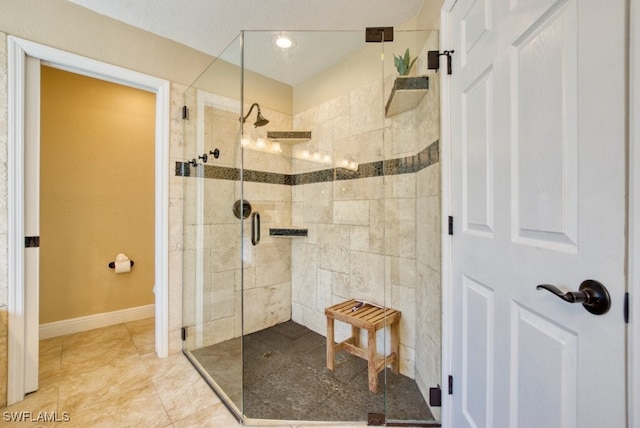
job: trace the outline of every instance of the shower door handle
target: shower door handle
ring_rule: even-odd
[[[260,216],[259,212],[254,212],[253,214],[252,212],[251,233],[251,241],[254,246],[258,244],[260,240]]]

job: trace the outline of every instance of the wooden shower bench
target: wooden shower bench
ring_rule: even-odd
[[[378,393],[378,373],[391,364],[392,371],[397,374],[399,365],[399,338],[398,329],[401,312],[393,309],[376,306],[353,299],[325,308],[325,314],[327,318],[327,368],[331,370],[335,369],[335,353],[343,350],[368,361],[368,378],[369,390],[374,393]],[[376,331],[390,325],[391,339],[391,354],[381,357],[377,355]],[[351,325],[352,329],[351,337],[337,344],[334,343],[334,319]],[[366,329],[368,333],[368,339],[367,350],[360,348],[360,329]]]

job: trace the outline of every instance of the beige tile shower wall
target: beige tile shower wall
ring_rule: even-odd
[[[428,397],[429,388],[441,384],[441,356],[442,352],[441,335],[442,300],[441,295],[441,176],[440,162],[416,173],[416,207],[420,220],[416,225],[416,271],[417,275],[416,312],[416,339],[415,347],[416,360],[416,370],[415,379],[424,397]],[[431,75],[430,88],[425,97],[416,109],[418,119],[419,117],[417,138],[421,141],[434,141],[440,139],[439,75]],[[428,74],[426,58],[428,50],[438,50],[438,32],[432,31],[429,35],[417,62],[418,74]],[[436,419],[440,419],[440,408],[435,406],[432,410]]]
[[[327,169],[332,167],[341,161],[345,157],[361,163],[383,160],[383,140],[385,124],[384,113],[379,107],[383,105],[383,89],[381,81],[376,81],[352,90],[349,94],[330,100],[294,116],[294,130],[310,130],[313,138],[307,142],[295,145],[293,152],[295,173]],[[304,149],[313,154],[317,152],[323,156],[327,154],[331,156],[331,163],[301,160]]]
[[[325,307],[348,298],[360,298],[393,307],[403,312],[400,330],[402,372],[410,376],[414,375],[415,333],[416,178],[413,174],[327,182],[292,186],[292,219],[294,226],[309,228],[309,236],[292,243],[292,303],[293,319],[321,334],[326,334]],[[294,129],[312,129],[312,140],[295,148],[294,152],[303,148],[311,152],[331,153],[334,163],[346,156],[361,163],[381,161],[385,152],[384,136],[390,137],[395,120],[385,120],[380,109],[382,105],[382,84],[374,83],[355,89],[346,95],[306,111],[294,117]],[[294,173],[330,168],[334,165],[312,165],[308,162],[294,163]],[[399,154],[414,154],[416,145],[413,137],[408,148],[397,145]],[[337,327],[337,341],[345,338],[350,332],[348,327],[339,323]],[[415,122],[415,113],[409,112],[400,116],[411,123]]]
[[[244,334],[251,333],[291,319],[291,238],[269,237],[269,228],[291,227],[291,186],[278,184],[250,182],[244,182],[244,198],[251,203],[253,212],[260,213],[261,229],[261,238],[257,247],[251,244],[250,231],[250,219],[245,220],[243,261],[245,268],[243,312],[244,320]],[[275,153],[270,150],[271,141],[266,139],[268,131],[292,130],[292,117],[267,108],[262,108],[262,113],[269,121],[268,125],[258,128],[252,126],[253,114],[244,127],[245,135],[251,138],[252,146],[244,150],[244,169],[284,174],[292,174],[291,154],[291,146],[285,142],[280,143],[282,153]],[[258,150],[254,147],[257,138],[264,138],[267,145],[264,150]],[[250,106],[245,104],[244,111],[248,112]],[[240,281],[236,282],[239,291]]]
[[[204,276],[208,270],[209,265],[209,257],[205,257],[205,253],[210,252],[210,244],[208,239],[204,242],[205,233],[210,231],[210,227],[203,224],[201,228],[196,228],[198,210],[204,211],[202,202],[198,200],[198,194],[203,192],[203,180],[190,177],[180,178],[182,194],[181,207],[182,216],[181,221],[182,236],[180,258],[181,256],[182,270],[180,280],[182,293],[181,304],[181,326],[189,326],[186,345],[187,349],[192,349],[196,346],[196,342],[202,343],[203,326],[204,322],[201,313],[203,305],[196,306],[196,298],[202,295],[196,295],[196,290],[200,293],[204,293],[205,281]],[[201,151],[197,146],[197,127],[199,119],[197,105],[197,91],[192,88],[185,88],[182,104],[189,108],[189,116],[188,120],[179,119],[183,134],[183,141],[175,161],[180,162],[197,157]],[[199,320],[197,326],[195,320]]]
[[[400,330],[400,367],[403,374],[417,379],[425,397],[429,387],[440,383],[440,170],[437,162],[418,173],[300,185],[293,186],[292,196],[292,222],[294,226],[309,228],[309,237],[292,242],[292,305],[293,319],[322,334],[326,334],[325,306],[350,298],[370,300],[402,311]],[[437,46],[437,38],[431,37],[420,57],[417,74],[430,74],[430,90],[421,103],[413,110],[385,119],[383,115],[383,88],[379,82],[369,83],[294,116],[294,129],[311,129],[313,140],[294,147],[294,159],[299,151],[330,153],[335,166],[344,156],[363,163],[413,155],[439,139],[439,97],[435,73],[426,71],[426,51]],[[293,164],[293,173],[327,169],[332,166],[297,160]],[[338,325],[337,340],[345,339],[351,331],[346,325]],[[392,84],[393,76],[385,78],[386,89]]]
[[[441,258],[440,193],[440,165],[439,163],[417,173],[418,186],[417,199],[417,206],[422,221],[417,224],[417,249],[416,272],[418,286],[416,296],[416,325],[421,327],[416,331],[416,381],[424,396],[428,396],[428,388],[441,383],[441,273],[440,262]]]
[[[183,293],[182,287],[183,283],[183,198],[184,194],[183,183],[183,178],[176,176],[174,172],[170,169],[169,186],[169,252],[168,256],[169,268],[169,302],[169,354],[179,352],[182,348],[181,334],[183,307],[182,299]],[[183,131],[182,108],[185,102],[184,94],[186,90],[186,86],[174,83],[170,84],[170,141],[169,151],[170,165],[175,165],[175,162],[183,160]]]
[[[291,223],[291,187],[277,184],[244,182],[245,199],[251,203],[253,211],[260,213],[261,225],[261,238],[259,244],[254,247],[251,243],[249,218],[245,223],[243,260],[245,268],[244,299],[244,334],[251,333],[291,319],[291,238],[273,237],[269,236],[269,228],[289,227]]]
[[[189,348],[205,346],[240,336],[242,332],[244,312],[244,333],[250,333],[290,319],[291,247],[290,239],[269,237],[269,227],[287,227],[291,225],[291,187],[283,185],[266,183],[245,182],[243,198],[251,203],[253,212],[260,212],[262,233],[259,245],[251,246],[249,218],[242,222],[234,216],[232,209],[234,202],[240,199],[240,182],[230,180],[199,177],[184,177],[184,268],[183,277],[184,325],[191,326],[187,344]],[[239,144],[240,124],[238,113],[207,105],[203,110],[204,118],[199,118],[196,108],[190,108],[190,119],[185,122],[185,143],[183,159],[191,159],[216,147],[221,151],[219,159],[210,157],[206,165],[239,169],[241,157]],[[290,149],[283,144],[283,154],[251,149],[244,150],[244,169],[288,174],[291,170]],[[263,115],[270,120],[268,127],[257,128],[245,124],[245,132],[254,142],[258,136],[265,137],[268,129],[291,129],[291,117],[263,108]],[[202,147],[196,148],[198,120],[203,120],[204,142]],[[189,89],[185,98],[186,104],[195,106],[197,94]],[[211,96],[214,105],[226,105],[223,97]],[[203,174],[203,167],[191,168],[198,175]],[[242,299],[242,278],[244,274],[244,299]]]
[[[183,308],[182,325],[190,327],[186,345],[190,349],[234,338],[236,325],[235,314],[239,312],[240,299],[236,297],[235,287],[236,273],[240,268],[240,223],[232,216],[231,207],[238,191],[233,181],[202,178],[204,167],[190,167],[194,176],[182,178],[184,202],[183,209],[184,232],[183,243],[182,302]],[[237,141],[237,114],[209,107],[200,112],[197,107],[198,92],[191,88],[185,93],[184,102],[189,108],[189,119],[184,121],[184,146],[180,161],[193,159],[217,147],[223,154],[215,163],[220,166],[235,167],[235,146],[232,141]],[[198,143],[198,125],[204,130],[203,141]],[[225,242],[225,246],[214,244],[213,235],[217,242]]]
[[[255,120],[256,111],[255,108],[246,121],[243,128],[243,135],[250,140],[250,145],[244,149],[244,168],[250,170],[269,172],[284,174],[290,174],[292,170],[291,159],[292,149],[292,145],[284,141],[279,142],[282,153],[274,152],[272,148],[273,141],[267,140],[267,131],[287,131],[292,129],[292,122],[291,115],[282,113],[263,106],[262,101],[260,102],[262,115],[270,122],[265,126],[256,128],[252,125]],[[266,146],[264,149],[256,149],[256,143],[259,138],[264,139]],[[245,104],[243,108],[245,116],[250,108],[250,104]],[[237,166],[240,167],[240,157],[238,152],[237,161]]]

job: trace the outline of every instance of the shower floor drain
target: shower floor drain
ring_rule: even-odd
[[[266,352],[262,354],[263,358],[270,359],[272,358],[272,353],[270,352]]]

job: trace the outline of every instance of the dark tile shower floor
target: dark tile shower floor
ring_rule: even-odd
[[[288,321],[244,337],[244,413],[248,418],[287,420],[366,421],[368,413],[386,413],[387,420],[433,420],[433,417],[414,380],[401,375],[395,375],[388,368],[379,374],[380,393],[374,394],[368,390],[367,369],[366,361],[342,351],[336,355],[336,364],[333,372],[326,368],[326,338],[292,321]],[[241,395],[240,385],[243,362],[240,352],[240,338],[192,351],[192,355],[240,409]]]

